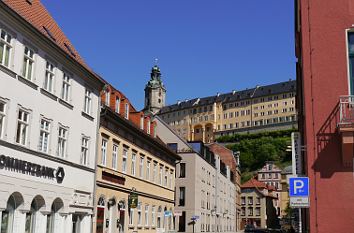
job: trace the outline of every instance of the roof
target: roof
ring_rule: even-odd
[[[76,61],[92,74],[94,76],[102,82],[102,78],[91,70],[86,64],[83,59],[80,55],[76,50],[73,45],[47,10],[39,0],[2,0],[7,6],[26,21],[39,32],[46,37],[62,50],[70,57]]]
[[[191,108],[195,106],[204,106],[212,104],[215,102],[221,102],[225,103],[243,100],[265,96],[274,95],[283,93],[294,92],[296,91],[296,80],[289,80],[289,81],[263,86],[259,86],[254,88],[237,91],[224,94],[219,94],[212,96],[200,98],[196,98],[189,100],[181,101],[176,104],[171,105],[163,107],[160,111],[159,114],[176,111],[182,109]]]
[[[256,180],[258,179],[253,178],[249,180],[248,181],[241,185],[241,188],[267,188],[267,185],[263,182]]]

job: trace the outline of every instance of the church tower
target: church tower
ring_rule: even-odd
[[[165,106],[166,90],[166,89],[161,79],[161,75],[160,68],[156,65],[152,68],[151,72],[151,76],[150,79],[146,85],[145,88],[145,105],[144,110],[150,112],[154,114],[158,113],[161,108]]]

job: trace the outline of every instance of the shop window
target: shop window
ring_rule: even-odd
[[[96,228],[96,233],[103,233],[104,227],[104,219],[105,205],[105,201],[103,197],[100,197],[97,204],[97,211]]]

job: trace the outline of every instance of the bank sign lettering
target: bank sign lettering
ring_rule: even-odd
[[[55,179],[58,183],[62,183],[63,179],[64,179],[65,173],[63,167],[59,167],[56,169],[49,167],[33,163],[23,160],[3,155],[0,155],[0,169],[4,169],[9,170],[15,172],[19,172],[33,176],[46,178],[51,179]]]

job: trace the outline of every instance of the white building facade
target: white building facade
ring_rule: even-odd
[[[16,5],[15,1],[0,1],[0,172],[0,233],[68,233],[73,232],[78,233],[91,232],[92,224],[97,136],[99,117],[99,92],[103,85],[102,81],[85,67],[69,42],[38,0],[33,0]],[[36,14],[40,14],[43,24],[39,20]]]
[[[157,124],[156,130],[158,137],[172,148],[175,148],[182,159],[176,166],[176,188],[175,221],[176,231],[189,233],[196,232],[236,232],[236,207],[235,203],[236,193],[236,185],[232,182],[230,169],[222,161],[219,155],[213,153],[201,142],[194,142],[188,143],[181,138],[165,123],[156,115],[155,120]],[[193,229],[192,219],[195,219],[194,230]]]

